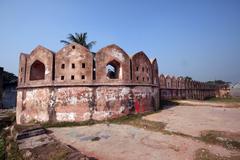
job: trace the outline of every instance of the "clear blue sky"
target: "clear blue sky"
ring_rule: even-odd
[[[159,0],[88,0],[41,0],[37,1],[33,0],[0,0],[0,66],[11,72],[17,73],[20,52],[24,52],[28,53],[40,44],[54,51],[60,50],[63,45],[59,41],[66,38],[69,33],[80,32],[88,32],[88,40],[96,40],[97,42],[92,51],[96,51],[105,46],[114,43],[118,45],[131,55],[141,50],[145,52],[150,58],[156,57],[159,64],[159,68],[161,73],[179,76],[190,76],[196,80],[205,81],[209,80],[220,79],[233,82],[240,81],[240,0],[167,0],[163,1]]]

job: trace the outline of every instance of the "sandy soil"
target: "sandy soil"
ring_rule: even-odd
[[[53,131],[52,136],[64,143],[72,146],[89,156],[92,156],[98,159],[103,160],[120,160],[124,159],[133,160],[172,160],[176,159],[183,160],[190,160],[194,158],[195,151],[200,148],[204,148],[210,150],[212,153],[217,154],[224,156],[227,156],[235,154],[240,155],[235,151],[230,151],[220,146],[208,145],[202,142],[188,138],[183,137],[174,135],[165,135],[160,132],[154,132],[141,129],[126,125],[120,125],[112,124],[108,125],[104,124],[99,124],[92,126],[75,127],[57,128],[52,128],[49,130]]]
[[[146,116],[144,119],[154,121],[158,121],[167,123],[166,130],[184,133],[185,134],[195,136],[200,136],[200,132],[206,130],[225,131],[237,133],[240,133],[240,108],[231,108],[202,106],[177,106],[170,108],[162,111],[158,113]]]

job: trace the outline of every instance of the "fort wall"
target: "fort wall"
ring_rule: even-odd
[[[20,56],[17,98],[17,123],[22,124],[37,121],[44,122],[79,121],[83,121],[91,119],[101,120],[116,117],[133,113],[141,113],[160,109],[160,100],[183,99],[203,99],[216,96],[216,87],[204,83],[181,77],[159,75],[158,66],[158,62],[154,58],[151,62],[144,52],[141,51],[130,57],[125,51],[115,44],[109,45],[101,49],[97,53],[93,53],[84,47],[76,43],[72,43],[64,47],[55,53],[52,51],[41,46],[37,46],[30,54],[21,53]]]
[[[41,46],[36,47],[30,54],[20,54],[18,91],[17,96],[17,124],[29,123],[35,121],[45,122],[68,121],[82,121],[90,119],[102,120],[103,119],[116,117],[131,113],[138,113],[156,110],[159,108],[159,91],[158,68],[156,58],[152,63],[142,51],[131,57],[122,49],[116,45],[110,45],[99,50],[96,54],[92,53],[83,46],[74,43],[64,47],[59,51],[55,53]]]

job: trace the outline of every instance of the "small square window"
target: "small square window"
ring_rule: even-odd
[[[73,62],[72,64],[72,68],[75,68],[75,64]]]
[[[74,46],[73,44],[72,49],[75,49],[75,45]]]
[[[140,70],[139,69],[139,67],[136,67],[136,71]]]
[[[74,75],[71,75],[71,80],[74,80]]]
[[[64,76],[61,76],[61,80],[64,80]]]
[[[85,63],[82,63],[82,68],[85,68]]]
[[[63,70],[65,68],[65,64],[62,64],[61,67]]]
[[[85,79],[85,75],[83,75],[82,74],[81,79]]]
[[[139,80],[139,77],[137,75],[136,79]]]

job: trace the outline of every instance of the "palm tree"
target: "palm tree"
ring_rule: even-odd
[[[78,34],[80,33],[75,33],[75,35],[71,34],[69,34],[67,38],[69,41],[63,40],[60,41],[60,42],[65,44],[66,45],[71,44],[69,43],[73,42],[77,43],[85,47],[90,50],[92,47],[92,46],[96,44],[96,41],[92,41],[88,43],[86,42],[87,38],[87,32],[83,33]]]

